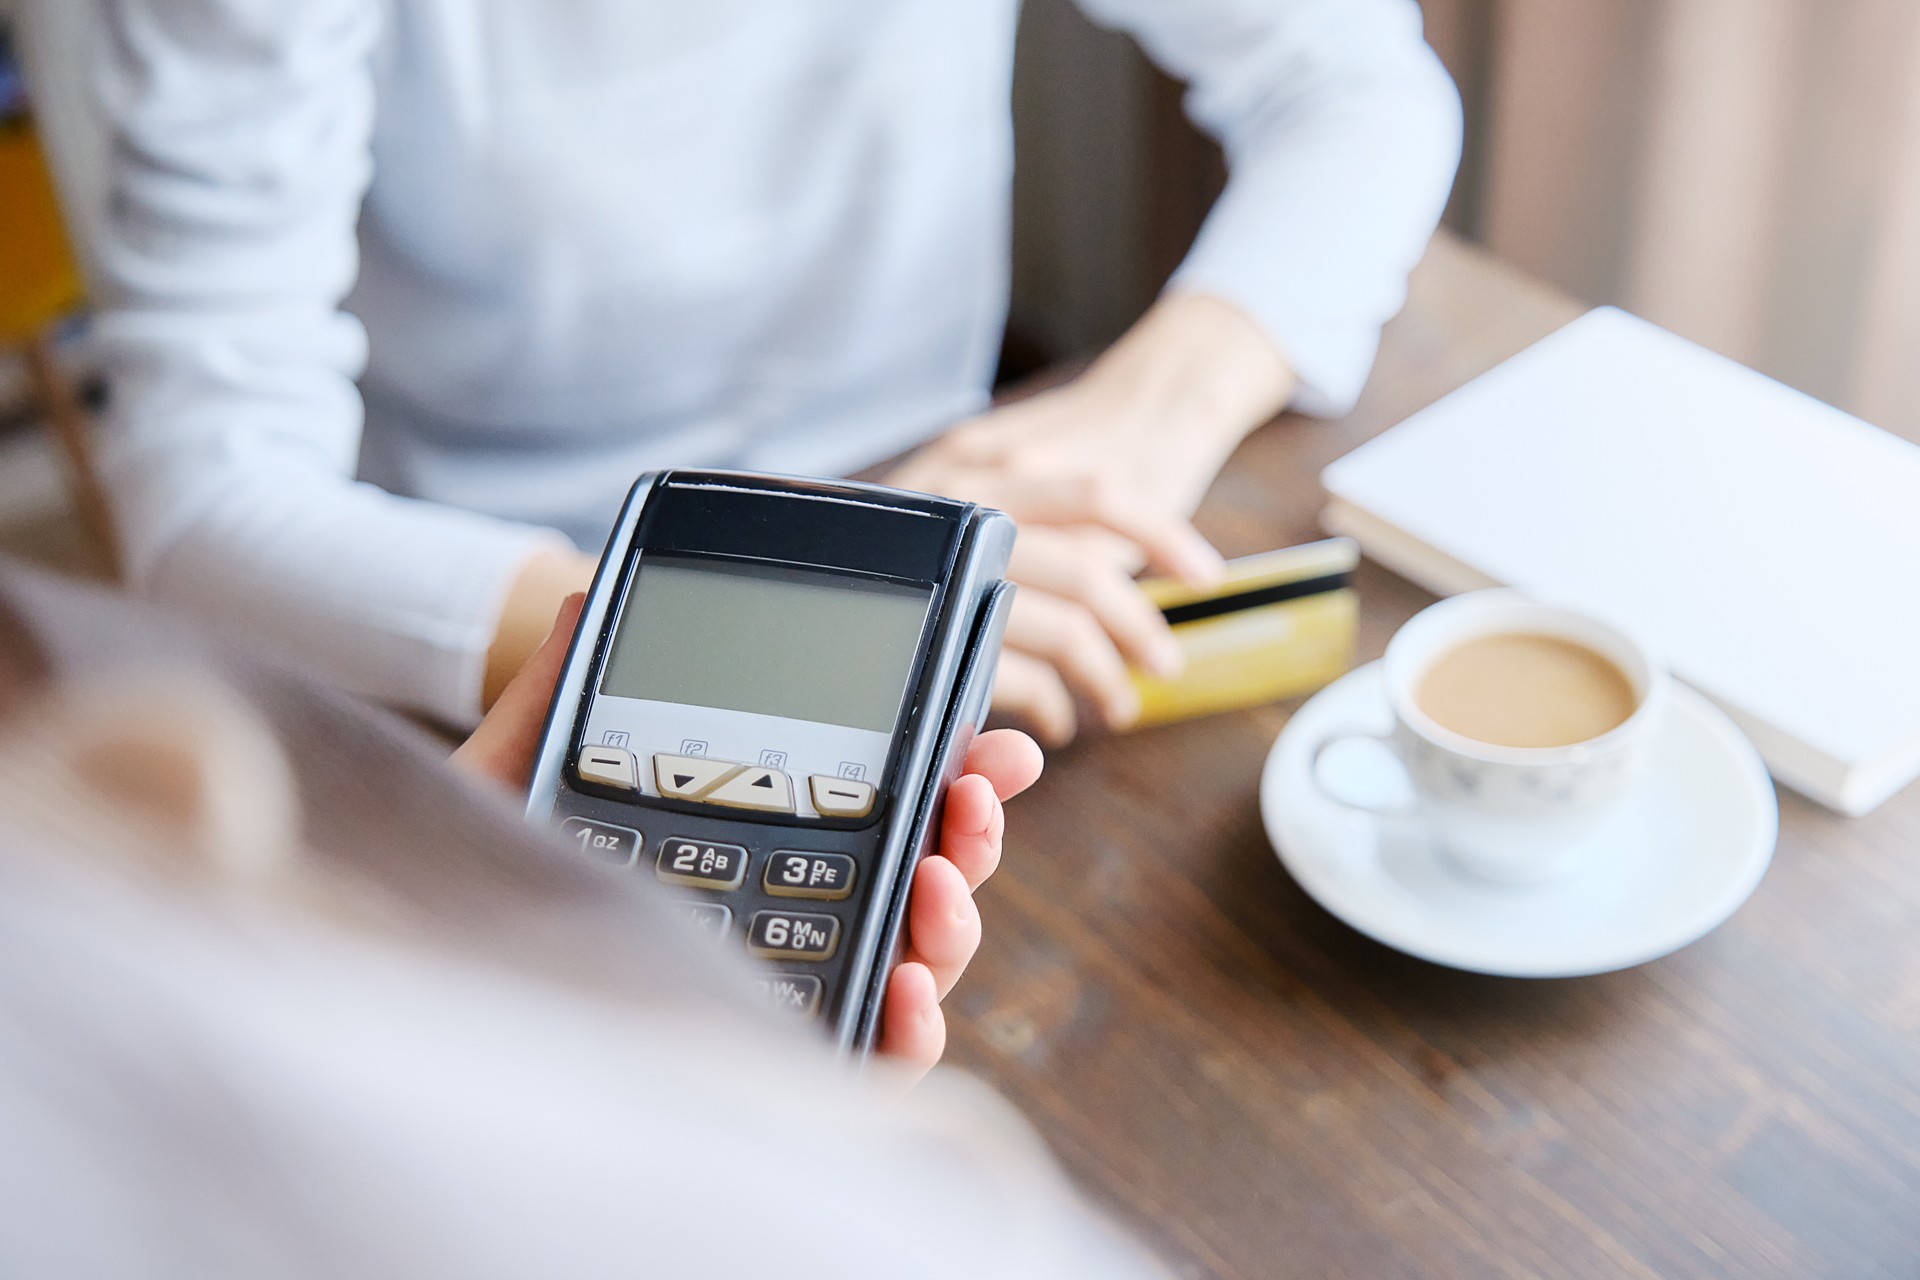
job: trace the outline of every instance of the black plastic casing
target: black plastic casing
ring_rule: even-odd
[[[913,869],[935,840],[942,801],[987,710],[1012,587],[1004,578],[1016,531],[1008,516],[976,505],[879,486],[730,472],[666,471],[642,475],[628,496],[585,603],[541,737],[527,811],[531,819],[554,823],[576,815],[640,830],[645,842],[634,871],[652,878],[661,842],[676,838],[744,846],[750,853],[745,882],[730,892],[678,891],[732,907],[735,922],[725,945],[744,948],[745,925],[756,911],[772,909],[835,915],[840,921],[840,944],[827,963],[776,965],[781,972],[814,974],[824,980],[818,1020],[841,1052],[864,1058],[878,1035],[886,979],[903,951],[906,902]],[[873,812],[858,821],[761,814],[610,790],[581,782],[573,769],[606,656],[640,558],[648,554],[808,569],[930,587],[933,595]],[[858,867],[851,898],[830,903],[767,896],[762,883],[767,861],[776,850],[849,853]]]

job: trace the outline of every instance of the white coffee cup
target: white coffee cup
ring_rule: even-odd
[[[1608,819],[1644,770],[1666,709],[1669,676],[1643,646],[1619,630],[1585,614],[1503,589],[1462,594],[1431,606],[1407,622],[1389,643],[1382,666],[1394,722],[1389,733],[1361,727],[1327,736],[1312,753],[1313,778],[1320,789],[1341,804],[1422,824],[1462,868],[1488,879],[1517,884],[1536,883],[1560,877],[1575,869],[1588,838]],[[1553,747],[1514,747],[1475,741],[1436,722],[1422,710],[1414,696],[1428,670],[1440,658],[1472,639],[1500,634],[1533,634],[1563,638],[1609,659],[1629,680],[1637,702],[1634,711],[1613,729],[1583,742]],[[1372,739],[1390,750],[1411,783],[1411,803],[1387,804],[1341,794],[1322,778],[1322,761],[1331,747],[1354,738]]]

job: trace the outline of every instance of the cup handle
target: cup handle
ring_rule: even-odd
[[[1389,739],[1377,732],[1357,729],[1333,731],[1312,749],[1309,770],[1313,784],[1324,796],[1345,807],[1377,816],[1409,818],[1417,816],[1420,810],[1417,802],[1410,799],[1398,803],[1380,804],[1342,794],[1324,781],[1321,767],[1324,756],[1331,749],[1346,742],[1361,740],[1377,744],[1394,762],[1395,766],[1407,780],[1411,792],[1411,779],[1402,760]]]

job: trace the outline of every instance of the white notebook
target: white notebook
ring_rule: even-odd
[[[1357,538],[1368,556],[1443,594],[1497,583],[1591,611],[1642,637],[1666,657],[1677,675],[1725,708],[1750,736],[1779,780],[1846,814],[1864,814],[1920,773],[1920,448],[1616,309],[1589,313],[1335,463],[1325,473],[1328,529]]]

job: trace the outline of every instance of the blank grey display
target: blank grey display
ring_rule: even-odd
[[[720,708],[891,733],[900,709],[931,598],[930,590],[802,571],[643,557],[604,666],[600,688],[607,695]]]

